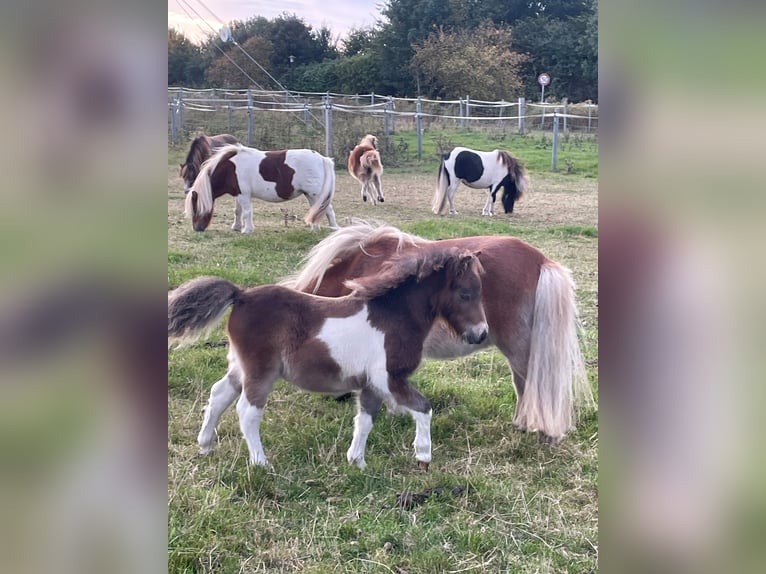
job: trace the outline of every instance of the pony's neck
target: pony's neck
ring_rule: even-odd
[[[376,315],[381,314],[388,323],[394,322],[403,327],[397,330],[398,335],[408,340],[408,344],[417,345],[422,345],[436,318],[437,312],[435,301],[435,295],[443,288],[445,279],[445,271],[440,269],[417,283],[413,278],[409,279],[403,284],[370,301],[371,317],[374,321]]]

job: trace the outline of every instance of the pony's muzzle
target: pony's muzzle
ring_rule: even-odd
[[[479,344],[485,341],[488,335],[488,327],[487,323],[482,323],[467,330],[464,334],[464,339],[466,343],[471,344]]]

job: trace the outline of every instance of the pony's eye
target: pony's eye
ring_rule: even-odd
[[[463,301],[470,301],[471,297],[470,293],[466,291],[462,291],[460,294],[460,299]]]

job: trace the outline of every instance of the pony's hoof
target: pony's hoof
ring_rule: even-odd
[[[382,203],[386,200],[382,197],[379,197],[378,200],[381,204]]]
[[[366,202],[367,202],[367,196],[363,196],[363,201]]]
[[[563,437],[555,437],[548,435],[542,431],[538,431],[538,438],[540,443],[547,445],[554,446],[558,445],[561,441]]]
[[[211,446],[200,446],[198,451],[200,456],[205,456],[209,454],[213,451],[213,447]]]
[[[430,462],[419,461],[418,464],[419,469],[427,472],[429,469]]]

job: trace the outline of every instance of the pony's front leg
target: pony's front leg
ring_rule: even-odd
[[[355,465],[361,469],[366,467],[365,456],[365,451],[367,439],[382,404],[382,399],[368,388],[364,388],[358,396],[358,407],[357,414],[354,419],[354,429],[352,442],[347,452],[347,458],[348,462]]]
[[[376,189],[377,193],[377,197],[379,202],[383,203],[385,200],[382,189],[382,184],[381,179],[379,175],[373,175],[373,184]]]
[[[242,215],[242,208],[239,201],[235,199],[235,218],[234,222],[231,227],[233,231],[240,231],[242,226],[241,213]]]
[[[231,354],[229,358],[230,367],[226,375],[212,386],[208,403],[205,409],[203,421],[198,437],[200,454],[209,454],[213,449],[212,445],[215,435],[215,430],[222,414],[236,399],[241,392],[242,386],[241,373]]]
[[[483,216],[490,216],[494,215],[494,197],[490,188],[490,192],[488,194],[487,199],[483,208],[482,213]]]
[[[243,224],[242,233],[247,234],[252,233],[254,230],[252,206],[252,201],[250,196],[246,194],[241,194],[236,198],[241,207],[241,215]]]
[[[420,393],[405,380],[391,380],[388,387],[398,406],[409,412],[416,424],[416,432],[413,444],[416,458],[421,469],[428,470],[431,459],[431,439],[430,426],[432,415],[432,409],[430,401]]]
[[[268,466],[269,464],[260,439],[259,429],[262,419],[264,409],[250,403],[243,388],[237,406],[237,411],[239,418],[240,428],[245,438],[249,452],[249,461],[251,465]]]

